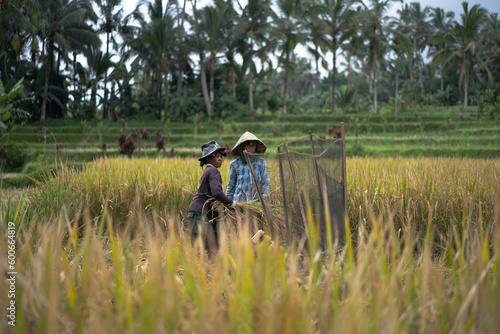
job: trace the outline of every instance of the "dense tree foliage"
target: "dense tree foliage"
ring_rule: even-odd
[[[162,0],[141,0],[135,10],[127,16],[121,0],[56,0],[10,1],[0,0],[0,76],[7,92],[24,77],[24,108],[30,115],[18,115],[28,121],[50,118],[117,119],[137,114],[148,114],[157,119],[171,118],[186,122],[197,113],[219,118],[239,114],[252,114],[257,110],[286,113],[315,112],[320,108],[335,113],[379,112],[380,104],[392,106],[395,115],[404,107],[421,104],[460,105],[463,119],[467,117],[467,107],[474,104],[484,109],[485,104],[500,103],[500,21],[497,15],[477,5],[462,4],[463,11],[457,16],[440,8],[423,7],[417,2],[402,5],[395,17],[388,17],[388,11],[398,0],[249,0],[245,6],[232,0],[216,0],[201,8],[196,1]],[[309,51],[310,58],[299,58],[298,49]],[[320,77],[321,67],[327,75]]]

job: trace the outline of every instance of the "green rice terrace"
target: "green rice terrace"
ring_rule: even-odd
[[[340,128],[340,123],[344,121],[346,130],[346,156],[393,157],[455,157],[500,158],[500,124],[499,117],[489,119],[479,116],[473,109],[467,120],[461,120],[459,108],[427,108],[419,112],[404,112],[396,116],[382,113],[374,114],[331,115],[328,111],[315,114],[289,115],[256,114],[255,116],[225,121],[197,119],[185,123],[145,119],[133,119],[126,121],[125,131],[127,138],[131,138],[131,132],[143,129],[148,130],[148,138],[137,142],[131,156],[140,157],[172,156],[181,157],[195,157],[201,143],[214,138],[222,145],[232,146],[243,131],[249,131],[261,137],[268,146],[268,153],[275,154],[277,146],[285,141],[305,136],[310,129],[314,134],[328,138],[336,136],[333,128]],[[56,160],[77,166],[105,155],[111,157],[120,155],[118,138],[123,131],[122,122],[100,121],[50,120],[44,122],[14,127],[4,135],[4,142],[10,151],[4,171],[3,188],[24,186],[31,183],[45,170],[52,168]],[[163,142],[162,149],[158,151],[156,131],[160,131]]]

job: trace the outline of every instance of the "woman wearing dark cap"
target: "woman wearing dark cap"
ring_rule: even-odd
[[[198,189],[189,207],[188,215],[191,225],[191,233],[193,240],[202,232],[201,229],[206,230],[205,237],[205,247],[208,249],[218,247],[218,213],[212,209],[212,201],[217,200],[228,206],[235,207],[236,202],[224,194],[222,186],[222,180],[220,172],[217,169],[221,167],[226,148],[218,146],[214,139],[202,145],[202,157],[198,159],[202,168],[206,165],[200,180]]]
[[[226,193],[229,198],[233,199],[238,203],[258,200],[258,196],[243,150],[251,154],[263,154],[267,148],[262,141],[250,132],[245,132],[239,139],[232,149],[231,155],[238,157],[230,163],[230,170],[229,181]],[[268,198],[269,194],[269,179],[265,160],[257,156],[250,156],[252,166],[258,186],[264,199]]]

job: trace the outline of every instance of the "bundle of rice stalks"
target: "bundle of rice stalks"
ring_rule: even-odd
[[[272,223],[276,234],[285,233],[285,228],[283,206],[273,206],[266,203],[266,208],[269,219],[272,222],[268,222],[261,203],[257,201],[243,203],[239,203],[235,209],[228,207],[217,201],[213,205],[213,209],[218,211],[223,216],[234,220],[238,222],[255,224],[264,230],[266,234],[271,235],[271,228],[269,224]]]

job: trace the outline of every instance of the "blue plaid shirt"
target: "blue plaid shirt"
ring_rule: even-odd
[[[238,202],[246,202],[256,200],[258,200],[258,196],[250,172],[249,167],[243,163],[240,157],[238,157],[230,163],[230,168],[229,181],[226,193],[228,197]],[[264,199],[268,198],[269,194],[269,180],[266,161],[259,157],[252,157],[251,159],[254,172],[259,188]]]

